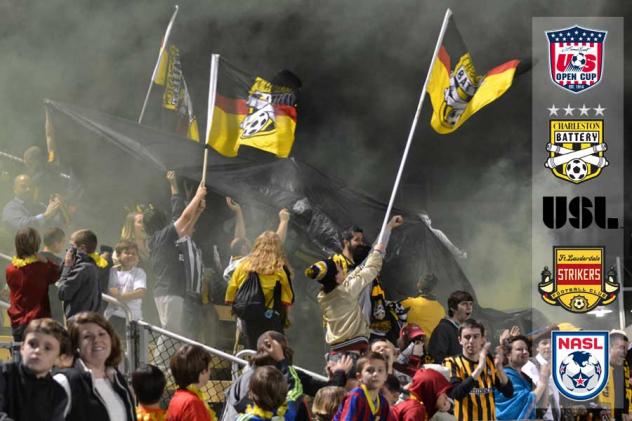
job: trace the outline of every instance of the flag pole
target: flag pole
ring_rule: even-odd
[[[452,11],[448,8],[446,11],[441,28],[441,29],[430,64],[419,100],[416,112],[409,133],[407,141],[401,160],[399,168],[391,194],[389,202],[377,242],[381,244],[384,234],[390,215],[398,189],[409,151],[423,104],[426,94],[427,85],[429,81],[439,50],[442,44],[443,40]]]
[[[211,60],[209,82],[208,107],[207,112],[207,118],[205,136],[205,143],[203,164],[201,184],[206,185],[206,179],[208,156],[208,141],[211,132],[216,96],[217,82],[218,68],[220,55],[213,53],[211,56]]]
[[[167,45],[172,28],[174,22],[179,9],[178,5],[173,6],[175,9],[169,22],[160,48],[158,58],[153,71],[152,74],[147,92],[138,120],[138,124],[141,124],[148,102],[151,90],[153,86],[154,80],[158,71],[163,55]]]

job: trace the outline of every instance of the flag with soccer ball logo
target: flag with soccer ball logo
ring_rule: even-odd
[[[237,157],[240,146],[246,146],[259,149],[273,154],[280,158],[288,158],[293,144],[297,118],[297,90],[301,82],[289,71],[281,71],[270,82],[258,76],[253,76],[241,70],[223,58],[219,57],[216,92],[210,129],[206,143],[223,156]]]
[[[438,134],[447,134],[456,130],[470,117],[485,106],[503,95],[510,88],[520,60],[511,60],[494,68],[484,75],[479,75],[476,71],[470,54],[459,32],[455,22],[449,22],[444,38],[433,67],[427,90],[432,103],[433,110],[431,125]]]

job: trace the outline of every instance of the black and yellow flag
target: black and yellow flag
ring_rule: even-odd
[[[476,71],[471,57],[454,21],[448,24],[444,38],[433,67],[427,90],[432,102],[433,110],[431,125],[435,131],[441,134],[448,134],[459,128],[466,120],[479,110],[505,93],[512,84],[516,68],[521,61],[511,60],[496,67],[483,76],[479,75]]]
[[[281,72],[270,82],[260,77],[247,74],[220,57],[219,61],[215,102],[212,117],[212,123],[207,143],[222,155],[229,157],[237,156],[240,146],[247,146],[259,149],[273,154],[280,158],[288,158],[293,144],[297,119],[297,92],[300,82],[291,72],[285,71]]]
[[[161,99],[161,108],[170,112],[162,114],[168,122],[163,121],[161,125],[165,128],[165,126],[173,126],[174,131],[192,140],[199,142],[200,138],[197,120],[194,113],[191,99],[187,84],[183,74],[179,48],[173,43],[168,43],[163,51],[157,71],[153,80],[155,84],[163,88]]]

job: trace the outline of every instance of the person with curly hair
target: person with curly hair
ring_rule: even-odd
[[[292,273],[281,239],[277,233],[272,231],[264,231],[256,240],[251,253],[242,260],[233,274],[227,287],[225,298],[226,304],[231,305],[239,295],[239,290],[245,285],[258,285],[263,295],[263,305],[258,307],[252,307],[247,313],[239,315],[241,320],[241,329],[246,339],[246,345],[251,349],[256,349],[257,340],[262,333],[269,330],[273,330],[283,333],[285,328],[289,326],[288,311],[290,306],[294,301],[294,294],[292,286]]]

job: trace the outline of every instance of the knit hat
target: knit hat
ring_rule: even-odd
[[[336,285],[336,281],[337,267],[332,258],[317,262],[305,269],[305,276],[315,280],[323,285],[325,292],[328,292],[334,289]]]
[[[427,415],[429,419],[437,412],[436,406],[436,402],[439,396],[443,393],[447,393],[452,389],[453,385],[446,379],[444,375],[434,369],[421,368],[415,373],[411,384],[408,388],[408,391],[421,401],[424,405],[427,411]]]

